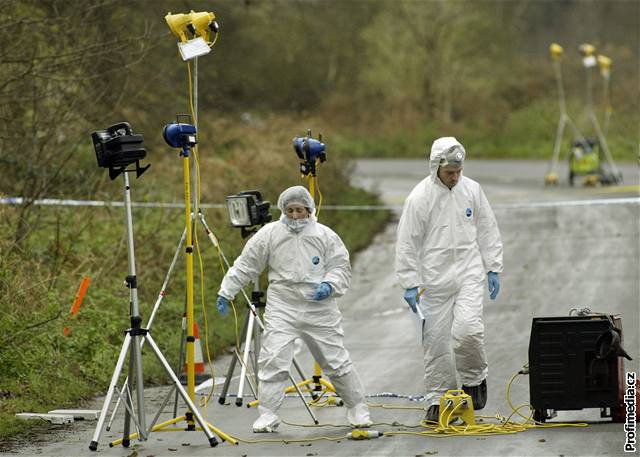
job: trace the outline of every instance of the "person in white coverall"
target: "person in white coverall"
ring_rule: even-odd
[[[223,279],[218,295],[217,308],[223,314],[227,313],[229,302],[242,288],[257,277],[268,266],[268,285],[265,316],[265,332],[259,357],[259,383],[258,394],[260,415],[253,425],[253,432],[273,432],[280,423],[277,413],[282,403],[289,380],[288,374],[294,354],[294,341],[299,338],[305,342],[314,358],[327,375],[347,407],[347,419],[353,427],[371,426],[368,407],[365,402],[362,383],[343,343],[342,317],[335,299],[345,293],[350,286],[351,270],[348,252],[339,236],[329,228],[316,221],[315,204],[309,192],[303,186],[294,186],[283,191],[277,202],[282,214],[279,220],[266,225],[250,238],[243,250]]]
[[[422,341],[424,357],[427,413],[424,420],[439,421],[439,399],[447,390],[461,388],[472,397],[475,410],[484,408],[487,397],[487,362],[484,346],[483,303],[484,285],[487,280],[491,300],[495,299],[499,290],[499,274],[503,269],[502,243],[499,229],[492,210],[480,184],[461,174],[466,153],[464,148],[453,136],[436,139],[432,146],[429,163],[430,175],[415,186],[405,201],[397,232],[395,263],[396,278],[405,290],[404,298],[415,314],[417,305],[425,318],[422,327]]]

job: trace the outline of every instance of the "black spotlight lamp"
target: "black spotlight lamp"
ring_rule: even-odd
[[[242,237],[246,238],[249,234],[253,233],[258,229],[249,230],[251,227],[262,226],[271,221],[273,216],[269,213],[270,203],[267,201],[263,201],[261,193],[256,190],[250,190],[241,192],[226,197],[227,208],[230,222],[232,226],[242,229]]]
[[[146,155],[146,150],[143,143],[143,135],[139,134],[134,134],[130,124],[126,121],[113,125],[104,130],[99,130],[92,133],[92,139],[99,168],[108,168],[110,179],[114,180],[119,174],[124,172],[128,166],[134,163],[136,164],[136,173],[137,177],[141,176],[150,166],[140,167],[139,161],[143,159]]]

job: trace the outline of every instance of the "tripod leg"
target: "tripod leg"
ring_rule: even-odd
[[[131,336],[127,333],[113,374],[103,405],[93,437],[89,446],[89,450],[96,451],[102,430],[111,401],[126,357],[128,353],[131,342]]]
[[[304,374],[301,368],[295,358],[293,360],[293,364],[295,368],[302,380],[308,379]],[[313,390],[314,389],[310,389],[310,393],[313,400],[317,400],[318,396]]]
[[[243,393],[246,373],[247,371],[247,365],[249,361],[249,353],[250,347],[254,324],[254,317],[252,313],[249,313],[247,324],[247,332],[244,345],[243,364],[242,362],[241,373],[239,383],[238,393],[235,404],[239,407],[243,404]]]
[[[141,336],[134,335],[130,347],[128,386],[124,399],[126,409],[122,445],[127,448],[130,443],[129,437],[131,420],[133,420],[136,427],[138,436],[140,441],[146,441],[148,435],[146,430],[145,417],[146,415],[144,403],[144,391],[141,346]],[[136,409],[134,406],[132,397],[134,386],[136,393]],[[135,372],[135,375],[130,374]]]
[[[254,349],[253,366],[255,377],[255,383],[257,387],[259,381],[258,378],[258,374],[259,370],[258,361],[261,345],[261,332],[260,327],[258,324],[258,319],[255,319],[254,324]]]
[[[302,402],[316,425],[319,423],[316,417],[305,400],[302,392],[291,375],[289,375],[290,379]]]
[[[149,427],[150,432],[151,431],[153,430],[156,423],[173,393],[175,389],[175,385],[168,393],[162,403],[151,423]],[[176,415],[174,412],[174,417],[175,419]]]
[[[184,363],[184,354],[186,334],[186,298],[185,301],[185,313],[183,314],[182,325],[182,330],[180,346],[179,353],[179,358],[177,367],[175,372],[179,373]],[[174,401],[173,418],[177,417],[178,402],[179,396],[178,392],[176,389]]]
[[[130,442],[129,436],[130,434],[131,413],[133,410],[132,392],[133,388],[133,369],[134,365],[133,358],[133,353],[131,353],[129,359],[129,375],[127,379],[126,389],[124,389],[123,397],[124,408],[125,406],[123,435],[122,446],[128,449]]]
[[[226,400],[226,397],[233,373],[237,362],[240,357],[236,349],[234,351],[234,355],[230,363],[225,380],[223,387],[220,394],[219,403],[224,404]],[[240,340],[244,339],[246,335],[248,322],[248,315],[243,325]]]
[[[252,377],[249,372],[248,374],[249,368],[247,364],[247,374],[244,376],[251,391],[251,395],[253,395],[253,398],[257,400],[258,398],[258,369],[256,365],[252,363],[253,373]],[[254,331],[260,331],[257,326],[254,325]],[[251,358],[251,351],[249,351],[249,358]],[[251,407],[248,403],[247,408]]]
[[[150,334],[147,334],[147,338],[148,342],[156,356],[171,379],[182,397],[207,437],[211,446],[214,447],[218,444],[217,440],[194,403],[182,386],[179,380],[164,357]]]

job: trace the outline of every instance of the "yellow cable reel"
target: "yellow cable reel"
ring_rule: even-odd
[[[440,399],[440,411],[439,424],[435,431],[442,432],[446,430],[453,419],[459,418],[468,426],[476,426],[473,404],[471,397],[462,390],[456,389],[454,390],[448,390]]]

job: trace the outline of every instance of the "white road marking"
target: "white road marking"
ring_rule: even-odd
[[[402,308],[397,308],[377,313],[372,314],[371,316],[374,317],[382,317],[401,313],[401,312],[405,311],[405,308],[400,307]]]

